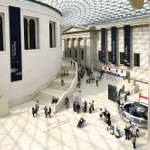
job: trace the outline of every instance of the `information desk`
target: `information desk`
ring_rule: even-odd
[[[122,68],[114,67],[107,65],[102,65],[102,71],[104,71],[106,73],[118,76],[122,77],[126,77],[127,75],[127,69]]]
[[[122,118],[126,121],[129,122],[130,120],[133,125],[138,125],[139,127],[146,128],[148,127],[148,105],[143,103],[137,102],[125,102],[121,104],[119,108],[119,113]]]
[[[9,106],[8,99],[7,99],[2,96],[0,96],[0,118],[5,116],[9,114]]]

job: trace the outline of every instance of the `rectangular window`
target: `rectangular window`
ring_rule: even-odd
[[[120,52],[120,64],[124,64],[124,52]]]
[[[140,54],[138,53],[134,53],[134,66],[140,67]]]
[[[84,59],[84,50],[81,50],[81,58]]]
[[[108,61],[111,62],[111,52],[109,50],[108,55]]]
[[[98,60],[101,61],[101,51],[98,51]]]
[[[75,58],[77,58],[77,50],[75,50]]]
[[[50,48],[52,48],[56,47],[56,23],[51,21],[50,20],[49,27],[49,38]]]

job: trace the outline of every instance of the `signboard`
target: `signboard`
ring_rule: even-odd
[[[11,81],[15,81],[22,80],[22,66],[21,49],[21,29],[20,12],[20,8],[16,7],[9,6],[9,22],[10,38],[10,58],[11,64],[10,62],[11,66]]]
[[[112,27],[111,30],[111,60],[112,64],[116,64],[116,31],[117,31],[116,27]]]
[[[124,65],[126,66],[130,66],[130,25],[125,25],[124,28]]]
[[[106,30],[107,29],[103,28],[101,30],[101,61],[105,63],[106,61]]]

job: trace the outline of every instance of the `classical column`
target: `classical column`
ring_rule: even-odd
[[[66,57],[70,57],[69,53],[69,49],[68,44],[69,39],[67,37],[66,42]]]
[[[84,38],[84,50],[83,48],[84,52],[84,65],[86,68],[87,64],[87,57],[86,44],[86,38]]]
[[[63,55],[64,57],[68,57],[67,54],[67,39],[64,39],[64,51]]]
[[[79,66],[81,63],[81,57],[80,44],[80,39],[79,38],[75,39],[77,40],[77,60]]]
[[[74,45],[74,40],[75,39],[71,38],[71,58],[73,58],[74,60],[75,56]]]

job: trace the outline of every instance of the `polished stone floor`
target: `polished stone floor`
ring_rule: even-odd
[[[130,89],[131,83],[129,84],[127,80],[123,80],[118,78],[116,80],[108,79],[106,77],[99,82],[98,88],[95,83],[87,84],[86,81],[86,77],[83,78],[81,87],[76,90],[81,92],[82,101],[86,100],[90,103],[93,99],[95,103],[95,110],[92,114],[80,112],[79,114],[73,112],[72,105],[72,97],[70,100],[70,105],[68,109],[63,108],[61,111],[56,114],[52,113],[52,117],[46,119],[44,115],[44,105],[40,104],[40,110],[38,115],[34,119],[31,113],[31,108],[35,105],[35,101],[32,100],[12,108],[11,108],[9,116],[0,119],[0,150],[87,150],[85,149],[92,150],[133,150],[131,140],[125,140],[124,131],[124,127],[127,123],[123,121],[118,113],[117,108],[117,104],[112,101],[108,99],[108,84],[116,85],[118,90],[124,83],[126,89]],[[105,106],[111,114],[112,123],[116,123],[121,131],[121,138],[118,139],[114,136],[106,129],[106,125],[99,117],[99,108],[104,108]],[[147,129],[140,129],[140,135],[137,139],[137,149],[142,150],[146,150],[147,134]],[[140,85],[140,92],[144,93],[145,96],[147,96],[148,85],[143,83],[136,83]],[[76,127],[78,121],[82,116],[86,121],[84,127],[80,128]],[[128,100],[138,101],[138,93],[134,93],[136,94],[129,96]],[[93,73],[96,75],[99,73],[95,72]]]

